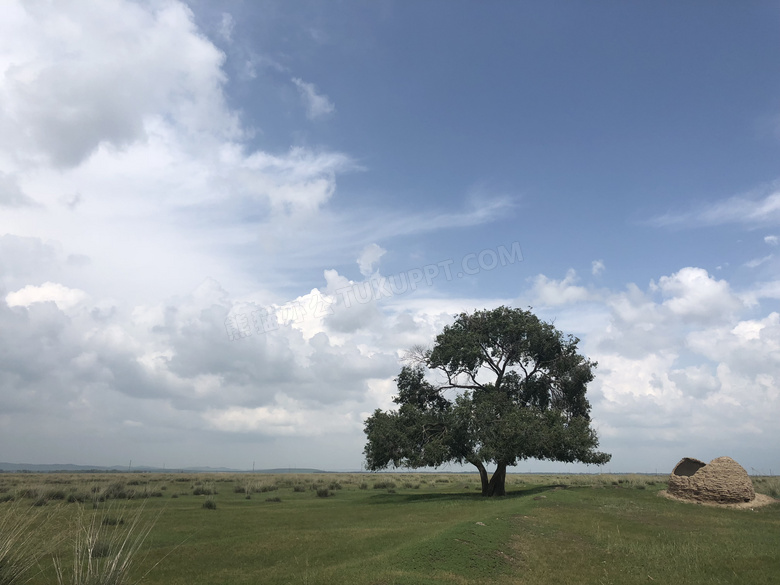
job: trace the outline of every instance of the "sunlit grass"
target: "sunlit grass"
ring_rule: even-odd
[[[30,585],[117,585],[142,580],[148,585],[265,584],[424,584],[435,583],[580,584],[669,582],[682,583],[770,583],[780,569],[780,505],[748,511],[726,510],[673,502],[656,496],[666,485],[666,476],[634,474],[548,475],[522,474],[508,476],[506,498],[481,498],[479,477],[474,474],[387,473],[375,474],[170,474],[0,474],[0,493],[15,498],[0,505],[3,520],[11,523],[11,508],[40,516],[16,533],[14,551],[30,546],[34,561],[24,564]],[[777,491],[778,478],[753,478],[758,493]],[[41,544],[47,541],[54,552],[40,556]],[[43,495],[55,493],[40,506],[32,505]],[[73,494],[89,494],[82,502],[68,497]],[[63,535],[59,544],[51,540],[54,534]]]

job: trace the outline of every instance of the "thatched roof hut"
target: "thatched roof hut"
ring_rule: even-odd
[[[751,480],[744,468],[731,458],[727,457],[719,457],[706,464],[696,459],[690,458],[683,458],[678,464],[670,476],[668,493],[676,496],[694,500],[725,503],[748,502],[752,501],[756,496]]]

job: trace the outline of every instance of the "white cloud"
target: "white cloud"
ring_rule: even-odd
[[[226,41],[231,42],[235,22],[231,14],[227,13],[222,13],[221,18],[220,25],[218,31],[221,37]]]
[[[766,455],[757,455],[762,443],[780,441],[780,434],[772,421],[780,416],[777,363],[780,358],[780,319],[775,311],[760,319],[741,319],[739,315],[747,310],[746,304],[734,300],[745,296],[743,292],[734,294],[726,281],[717,281],[701,269],[690,267],[662,277],[645,292],[632,284],[624,293],[612,293],[606,298],[613,314],[604,327],[593,321],[588,332],[582,335],[584,352],[599,363],[591,394],[597,424],[602,430],[602,445],[611,449],[616,459],[641,457],[671,465],[684,454],[697,453],[706,459],[728,452],[744,456],[743,463],[748,465]],[[746,445],[753,445],[754,455]]]
[[[769,235],[764,237],[764,241],[766,244],[774,246],[777,245],[779,241],[778,236],[774,235]]]
[[[573,284],[579,280],[575,271],[569,268],[564,279],[560,280],[551,279],[542,274],[536,276],[533,280],[533,297],[535,302],[545,306],[551,306],[562,305],[590,300],[594,296],[584,287]]]
[[[374,266],[377,265],[382,256],[386,253],[386,250],[374,243],[372,243],[364,248],[357,261],[361,274],[367,277],[371,275],[374,270]]]
[[[308,408],[300,402],[280,397],[280,401],[271,406],[251,408],[231,407],[221,410],[208,410],[203,416],[209,426],[219,430],[234,433],[249,433],[274,436],[315,437],[358,432],[362,429],[362,420],[358,412],[342,412],[343,404],[336,408]]]
[[[29,307],[32,303],[49,302],[53,302],[62,310],[69,309],[77,305],[87,299],[87,294],[80,290],[70,288],[58,283],[46,282],[39,286],[29,285],[15,292],[11,292],[6,295],[6,302],[9,307],[18,306]]]
[[[651,219],[651,223],[658,226],[693,225],[721,225],[734,223],[752,225],[771,225],[780,223],[780,192],[774,184],[767,190],[752,194],[734,196],[716,203],[704,205],[695,210],[679,213],[671,213]]]
[[[770,261],[774,257],[772,253],[763,257],[754,259],[749,261],[744,264],[745,267],[751,268],[755,268],[765,263]]]
[[[306,108],[307,117],[312,120],[328,116],[335,112],[335,105],[330,101],[326,95],[318,93],[315,84],[305,82],[299,78],[292,78],[292,82],[296,85]]]
[[[605,265],[603,260],[594,260],[592,263],[592,269],[591,271],[594,276],[597,276],[603,273],[605,269]]]
[[[662,304],[676,316],[683,319],[704,322],[720,321],[727,318],[741,308],[742,304],[736,295],[732,294],[727,281],[714,279],[704,269],[687,267],[670,276],[660,277],[657,287],[666,299]]]
[[[152,118],[174,120],[181,131],[202,139],[207,135],[238,136],[237,117],[224,107],[222,88],[226,78],[220,68],[225,57],[196,30],[190,10],[182,3],[170,2],[154,7],[113,0],[108,2],[43,5],[14,2],[4,7],[4,17],[0,23],[0,75],[3,79],[3,90],[0,94],[0,149],[9,160],[22,160],[29,164],[50,161],[61,168],[79,165],[103,143],[119,149],[150,137]]]
[[[754,284],[751,288],[743,292],[739,295],[743,302],[750,307],[755,307],[763,299],[780,299],[780,280],[766,282]]]
[[[780,359],[780,314],[773,312],[763,319],[739,321],[732,324],[690,332],[687,337],[687,344],[691,349],[713,361],[730,364],[731,369],[752,376],[762,373],[777,375],[776,365]]]

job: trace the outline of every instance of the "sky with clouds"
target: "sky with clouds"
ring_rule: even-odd
[[[580,350],[599,364],[588,393],[603,450],[614,454],[609,471],[669,471],[681,457],[733,456],[751,472],[780,471],[780,124],[780,2],[739,3],[342,2],[115,0],[59,2],[7,0],[0,13],[0,461],[152,466],[301,467],[361,469],[364,419],[377,408],[389,408],[405,349],[430,342],[460,312],[506,305],[527,308],[581,339]],[[583,466],[526,461],[517,470],[597,471]]]

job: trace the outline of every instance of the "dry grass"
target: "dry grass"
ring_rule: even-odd
[[[780,477],[774,476],[762,476],[758,477],[751,477],[756,492],[762,494],[775,498],[780,498]]]
[[[0,520],[0,585],[12,585],[24,582],[29,572],[36,567],[40,559],[47,551],[36,538],[37,534],[36,528],[45,518],[45,514],[42,508],[36,507],[22,506],[16,503],[10,502],[3,505]]]
[[[139,553],[155,522],[143,521],[143,504],[128,515],[120,510],[112,510],[109,505],[98,512],[90,512],[80,507],[73,527],[72,562],[69,569],[60,557],[54,557],[54,565],[58,585],[122,585],[130,582],[130,572],[139,560]],[[123,522],[114,521],[114,515],[123,518]]]

